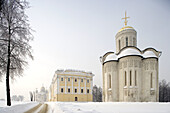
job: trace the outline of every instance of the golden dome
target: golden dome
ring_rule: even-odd
[[[122,28],[118,31],[120,32],[126,29],[134,29],[134,28],[130,26],[126,26]]]

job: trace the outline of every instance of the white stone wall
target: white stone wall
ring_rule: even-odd
[[[116,52],[117,54],[120,50],[121,49],[125,47],[126,47],[126,37],[128,37],[128,46],[135,46],[136,48],[137,44],[137,34],[135,30],[133,29],[127,29],[122,31],[117,33],[116,36]],[[135,43],[133,43],[133,41],[135,38]],[[120,44],[121,44],[119,47],[119,41],[120,39]]]
[[[152,58],[144,59],[142,57],[138,56],[127,56],[119,59],[118,62],[114,61],[106,62],[103,64],[103,70],[104,76],[103,74],[104,82],[103,89],[104,97],[103,97],[105,102],[112,101],[117,102],[115,101],[120,101],[135,102],[143,102],[152,101],[154,102],[159,100],[159,96],[158,81],[158,61],[156,58]],[[109,75],[111,75],[111,80],[112,86],[111,84],[111,89],[109,89]],[[125,77],[125,72],[126,71],[127,80],[127,84],[125,87],[125,80],[124,75]],[[130,87],[130,70],[131,72],[132,80],[132,84]],[[135,85],[135,72],[136,70],[137,83],[136,87]],[[153,88],[151,88],[151,72],[152,74],[152,82]]]
[[[143,62],[143,73],[144,71],[143,78],[143,101],[154,101],[152,102],[158,101],[159,97],[158,90],[159,92],[158,85],[159,85],[158,80],[158,60],[154,58],[147,58],[149,59],[144,59]],[[151,88],[151,73],[152,75],[152,84],[153,88]]]
[[[113,62],[108,62],[102,66],[104,66],[104,85],[103,89],[104,93],[103,97],[104,95],[104,100],[107,101],[114,101],[114,102],[118,101],[118,92],[117,94],[118,90],[118,73],[117,66],[118,68],[117,63],[116,61],[111,61]],[[111,88],[109,88],[109,84],[110,80],[109,79],[109,74],[111,77]]]
[[[140,96],[141,84],[141,69],[140,65],[141,61],[142,58],[139,56],[131,56],[127,57],[124,57],[119,60],[119,65],[121,65],[119,71],[120,72],[119,75],[120,79],[118,80],[120,80],[119,85],[119,91],[120,95],[119,100],[122,101],[139,101]],[[131,74],[132,80],[131,79],[132,84],[130,87],[130,72],[131,70]],[[127,84],[125,87],[125,70],[126,72],[126,79]],[[135,87],[135,70],[136,72],[136,83],[137,83]]]

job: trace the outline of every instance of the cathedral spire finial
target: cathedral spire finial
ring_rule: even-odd
[[[121,19],[125,19],[125,23],[124,21],[126,27],[128,20],[127,22],[127,18],[131,18],[126,16],[126,10],[125,12],[125,17]]]

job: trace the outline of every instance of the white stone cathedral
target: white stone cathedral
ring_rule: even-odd
[[[106,102],[110,102],[108,101],[115,102],[155,102],[159,101],[159,78],[158,74],[159,66],[159,57],[161,56],[161,52],[153,48],[147,48],[143,50],[140,50],[137,46],[137,34],[136,30],[132,27],[131,26],[127,26],[127,21],[126,12],[125,13],[125,25],[115,36],[116,42],[116,53],[114,52],[108,52],[101,57],[100,58],[102,63],[103,83],[103,101]]]

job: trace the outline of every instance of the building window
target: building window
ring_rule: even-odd
[[[125,80],[124,78],[125,82],[124,80],[125,86],[127,86],[127,79],[126,70],[125,72]]]
[[[121,43],[119,39],[119,51],[121,48]]]
[[[109,75],[109,88],[111,88],[111,75]]]
[[[63,93],[63,88],[61,88],[61,92]]]
[[[70,81],[70,78],[68,78],[68,81]]]
[[[75,77],[75,82],[77,82],[77,79]]]
[[[87,79],[87,83],[89,83],[89,79]]]
[[[68,93],[70,93],[70,88],[68,88]]]
[[[75,89],[75,93],[77,93],[77,89]]]
[[[81,93],[83,93],[83,89],[81,89]]]
[[[137,39],[133,38],[133,46],[136,46],[136,40]]]
[[[81,79],[81,82],[83,82],[83,79]]]
[[[132,86],[132,74],[130,70],[130,86]]]
[[[128,37],[126,37],[126,46],[128,46]]]
[[[153,76],[151,72],[151,74],[150,78],[151,76],[150,81],[150,85],[152,89],[153,87]]]
[[[75,101],[78,101],[78,99],[79,98],[75,97]]]
[[[135,70],[135,86],[137,86],[137,72]]]
[[[87,93],[89,93],[89,89],[87,89]]]
[[[63,78],[61,78],[61,81],[63,81]]]

